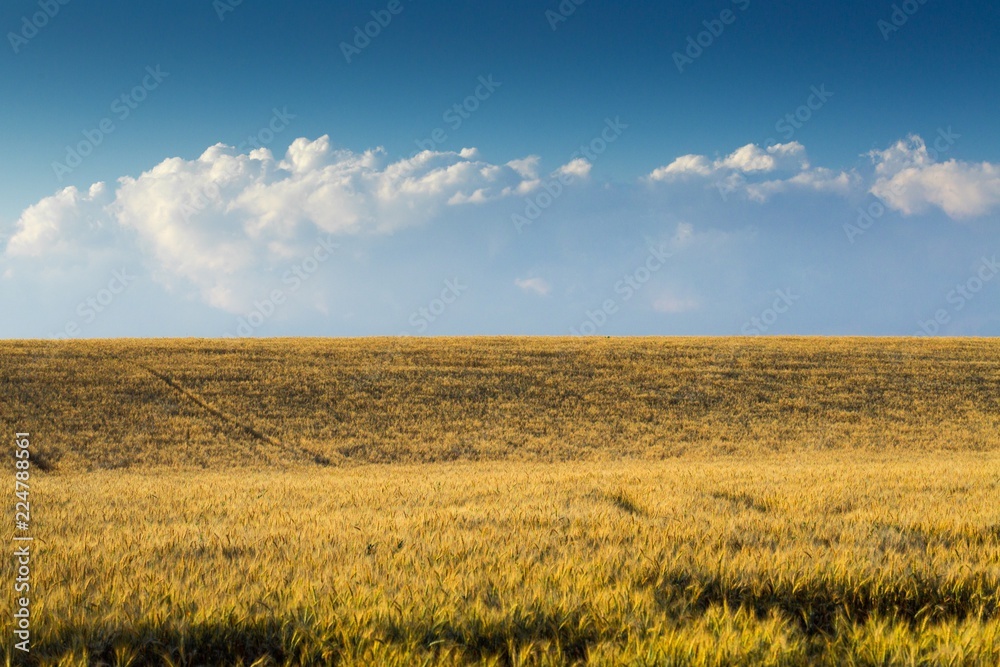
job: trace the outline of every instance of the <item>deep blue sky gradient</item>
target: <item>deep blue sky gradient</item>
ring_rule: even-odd
[[[22,210],[63,188],[137,175],[171,156],[194,159],[218,141],[235,146],[267,123],[275,107],[296,116],[269,148],[279,157],[294,138],[329,135],[332,145],[359,152],[382,145],[390,158],[408,156],[439,126],[445,110],[475,91],[479,77],[492,75],[502,87],[439,146],[440,151],[474,147],[493,164],[538,154],[544,172],[558,167],[609,118],[620,117],[630,128],[593,166],[594,192],[560,204],[551,224],[532,231],[530,243],[510,236],[505,220],[518,204],[501,205],[500,225],[471,228],[458,215],[386,238],[358,241],[357,267],[339,266],[322,279],[333,282],[326,310],[267,324],[258,334],[393,334],[406,329],[410,312],[431,298],[448,269],[417,279],[450,257],[457,272],[480,284],[481,299],[461,300],[435,333],[566,333],[641,256],[644,239],[671,234],[678,223],[690,222],[709,238],[714,228],[739,239],[655,277],[715,305],[667,322],[645,307],[609,323],[606,333],[738,333],[747,319],[767,306],[772,289],[786,284],[811,295],[776,332],[906,334],[944,299],[952,282],[968,275],[981,252],[1000,251],[996,214],[956,223],[937,212],[904,218],[893,211],[858,244],[845,244],[842,226],[871,195],[773,201],[767,208],[725,206],[713,196],[665,197],[642,185],[641,178],[685,153],[722,157],[743,145],[779,137],[774,124],[807,100],[812,87],[824,86],[834,95],[795,135],[815,165],[871,174],[865,152],[884,149],[913,132],[929,140],[947,126],[961,135],[946,157],[973,163],[1000,162],[1000,6],[993,2],[928,0],[887,40],[877,22],[891,19],[893,1],[804,2],[751,0],[745,12],[731,2],[618,2],[586,0],[553,31],[544,13],[560,6],[555,0],[466,3],[399,0],[404,10],[349,64],[339,46],[388,2],[272,2],[245,0],[220,20],[211,0],[69,2],[15,54],[6,37],[0,45],[0,123],[5,159],[0,162],[0,239],[11,236]],[[234,318],[153,280],[127,295],[118,315],[99,321],[86,335],[223,335]],[[141,81],[148,65],[170,74],[64,181],[57,180],[51,165],[110,113],[109,103]],[[30,286],[31,299],[52,311],[35,322],[0,325],[0,336],[48,335],[73,313],[75,303],[107,281],[103,269],[68,297],[57,284]],[[681,74],[671,56],[727,8],[737,19]],[[979,299],[975,318],[954,333],[998,333],[999,281]],[[518,300],[513,278],[545,274],[562,304]],[[7,0],[0,6],[0,32],[20,31],[22,18],[40,10],[37,1]],[[28,287],[3,286],[10,309],[26,304]],[[361,272],[364,286],[346,288]],[[705,274],[711,255],[721,266]],[[399,294],[413,284],[424,291]]]

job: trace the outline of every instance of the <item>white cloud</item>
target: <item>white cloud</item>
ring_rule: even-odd
[[[690,154],[679,157],[667,165],[653,170],[645,179],[651,183],[661,182],[672,183],[698,178],[707,180],[722,193],[743,192],[752,200],[762,202],[773,194],[798,189],[846,194],[860,181],[855,172],[836,172],[822,168],[811,168],[804,146],[796,141],[784,144],[777,144],[762,148],[754,144],[748,144],[719,159],[713,161],[703,155]]]
[[[939,208],[952,219],[957,219],[981,216],[1000,206],[1000,165],[988,162],[976,163],[963,162],[954,159],[939,163],[930,154],[924,142],[919,136],[913,135],[883,151],[873,151],[868,154],[875,164],[877,179],[869,191],[891,207],[907,215],[922,213],[932,206]]]
[[[911,134],[906,139],[897,141],[893,146],[882,151],[873,150],[866,154],[872,159],[876,169],[876,174],[880,176],[891,176],[907,168],[926,166],[934,162],[930,155],[923,140],[920,136]]]
[[[531,278],[521,279],[519,278],[514,281],[516,286],[525,291],[529,291],[542,296],[548,295],[551,291],[551,287],[548,282],[540,278]]]
[[[295,139],[282,157],[262,148],[244,154],[219,143],[193,159],[168,158],[141,174],[83,188],[67,187],[25,209],[2,244],[9,266],[0,266],[6,285],[32,274],[27,268],[49,271],[53,282],[100,264],[140,268],[183,301],[193,297],[222,310],[243,315],[278,282],[284,271],[310,254],[320,238],[353,236],[373,237],[426,223],[461,208],[521,197],[539,191],[546,179],[560,176],[587,181],[592,165],[581,157],[546,173],[535,155],[496,164],[486,161],[474,147],[457,151],[424,151],[406,159],[390,160],[381,148],[360,152],[336,148],[325,135],[315,140]],[[981,215],[1000,208],[1000,164],[937,160],[919,137],[913,136],[871,155],[875,173],[863,184],[859,173],[811,166],[803,146],[795,142],[763,148],[750,144],[717,159],[689,154],[651,172],[650,187],[695,190],[704,198],[706,188],[738,193],[743,200],[762,202],[784,193],[850,195],[869,188],[890,206],[908,215],[937,207],[953,218]],[[685,246],[717,243],[712,233],[682,222],[666,245],[672,251]],[[651,302],[658,312],[677,313],[699,308],[697,299],[669,293]],[[318,307],[341,286],[314,280],[295,299]],[[541,278],[522,277],[514,284],[526,293],[549,296],[553,287]],[[603,205],[606,191],[627,192],[606,184],[588,189],[586,202]],[[637,216],[638,200],[615,200],[624,220]],[[503,213],[490,210],[484,218],[503,220]]]
[[[780,169],[794,169],[798,170],[808,168],[804,147],[799,142],[791,142],[787,144],[778,144],[770,146],[765,150],[753,144],[749,144],[735,151],[724,159],[716,162],[716,169],[729,169],[745,173],[764,172],[770,172]]]
[[[807,169],[809,165],[804,146],[796,141],[785,144],[775,144],[764,149],[754,144],[747,144],[723,158],[712,161],[704,155],[690,154],[678,157],[668,165],[653,170],[647,178],[651,181],[672,181],[688,176],[708,177],[715,175],[727,176],[735,172],[740,174],[765,173],[780,169],[797,171]]]
[[[107,241],[109,231],[104,207],[112,200],[103,181],[92,185],[87,192],[82,192],[74,186],[67,187],[29,207],[21,214],[16,230],[9,240],[6,249],[7,254],[36,257],[48,254],[63,254],[72,252],[82,244],[95,244]]]
[[[522,159],[511,160],[505,164],[526,179],[538,179],[538,168],[540,160],[539,156],[532,155]]]
[[[670,181],[688,175],[709,176],[716,170],[706,156],[689,154],[677,158],[668,165],[656,169],[647,177],[652,181]]]
[[[327,135],[315,140],[295,139],[280,162],[265,148],[242,154],[223,144],[212,146],[196,159],[169,158],[137,177],[122,177],[114,191],[100,182],[85,192],[69,187],[24,210],[6,247],[6,254],[36,256],[58,252],[84,254],[106,247],[108,234],[128,237],[150,267],[155,278],[169,288],[194,288],[206,303],[234,312],[243,311],[259,292],[252,279],[281,263],[307,253],[319,235],[383,234],[425,222],[451,206],[482,203],[518,194],[531,186],[537,159],[531,157],[499,166],[481,160],[475,148],[454,152],[423,151],[410,158],[388,163],[381,148],[360,153],[332,148]]]
[[[936,206],[954,219],[982,216],[1000,207],[1000,164],[986,162],[972,163],[954,160],[939,162],[920,136],[911,135],[884,150],[872,151],[866,154],[875,165],[875,181],[866,187],[889,206],[907,215],[920,213]],[[862,178],[855,170],[841,171],[811,166],[804,147],[797,141],[762,148],[754,144],[748,144],[719,159],[712,160],[703,155],[692,154],[680,156],[668,164],[653,170],[645,180],[650,183],[675,183],[701,179],[716,187],[723,196],[733,193],[744,193],[751,201],[764,202],[775,194],[796,191],[836,194],[845,197],[862,186]]]
[[[844,196],[848,195],[850,191],[860,183],[860,177],[854,172],[837,172],[824,168],[817,168],[811,170],[803,171],[789,178],[765,181],[758,183],[748,183],[744,186],[750,199],[760,202],[766,201],[772,194],[786,192],[792,189],[801,189],[838,194]]]
[[[582,179],[588,177],[593,165],[585,158],[577,158],[560,167],[556,170],[555,175],[565,175]]]

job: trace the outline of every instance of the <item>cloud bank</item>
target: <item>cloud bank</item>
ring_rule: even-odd
[[[838,172],[824,168],[811,168],[804,145],[794,142],[776,144],[763,148],[754,144],[747,144],[724,157],[713,160],[704,155],[691,154],[678,157],[673,162],[652,171],[647,177],[649,183],[688,183],[702,181],[714,186],[725,197],[732,193],[742,193],[755,202],[764,202],[774,194],[798,189],[817,192],[827,192],[846,195],[858,184],[859,178],[855,172]]]
[[[1000,164],[939,160],[919,136],[910,136],[883,150],[867,153],[875,168],[865,177],[855,169],[840,170],[812,165],[802,144],[795,142],[762,147],[750,143],[718,158],[692,153],[666,162],[641,179],[648,188],[629,189],[591,180],[591,163],[581,157],[544,174],[538,156],[530,155],[499,164],[485,160],[474,147],[455,151],[425,151],[406,159],[389,160],[381,148],[358,152],[332,146],[328,136],[295,139],[280,159],[264,148],[244,153],[223,144],[211,146],[195,159],[168,158],[141,174],[79,188],[71,185],[22,211],[4,247],[4,281],[20,280],[16,262],[41,260],[38,264],[53,267],[87,264],[89,257],[111,257],[116,265],[142,266],[163,288],[229,313],[244,314],[282,271],[314,253],[318,242],[325,248],[345,237],[378,239],[408,228],[421,227],[454,211],[469,212],[470,225],[494,223],[504,229],[503,201],[515,207],[554,176],[572,176],[572,194],[564,195],[595,210],[612,209],[621,220],[640,219],[650,205],[669,213],[675,191],[719,190],[721,206],[759,206],[778,196],[799,196],[806,207],[813,195],[848,197],[869,192],[906,217],[937,210],[957,221],[984,216],[1000,208]],[[510,267],[507,282],[525,296],[549,296],[553,284],[570,291],[573,285],[536,278],[529,267]],[[652,306],[657,313],[675,314],[699,309],[705,304],[683,292],[663,294]],[[663,188],[666,197],[642,198]]]
[[[964,162],[953,159],[943,162],[936,162],[921,137],[912,135],[883,151],[872,151],[868,155],[873,161],[877,178],[870,191],[894,209],[908,215],[922,213],[931,207],[937,207],[954,220],[982,216],[1000,207],[1000,165],[987,162],[976,163]]]
[[[228,145],[214,145],[193,161],[170,157],[138,177],[120,177],[115,188],[99,182],[84,192],[70,186],[24,210],[6,247],[6,255],[35,257],[85,253],[108,245],[111,236],[135,244],[158,280],[168,286],[193,285],[208,304],[236,313],[246,307],[244,284],[263,269],[302,256],[320,235],[388,234],[403,228],[423,224],[448,207],[480,204],[529,193],[539,185],[536,157],[530,157],[499,165],[483,161],[475,148],[453,152],[424,151],[408,159],[388,163],[381,148],[360,153],[332,148],[327,135],[315,140],[296,138],[280,161],[264,148],[241,154]],[[574,161],[560,169],[583,174],[588,168]]]

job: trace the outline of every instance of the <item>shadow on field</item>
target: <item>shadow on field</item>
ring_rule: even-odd
[[[185,665],[225,664],[335,664],[347,657],[361,660],[395,650],[436,659],[448,654],[473,662],[496,658],[502,666],[515,664],[514,652],[538,642],[551,642],[562,659],[574,663],[584,660],[590,647],[600,640],[615,639],[620,632],[603,629],[584,611],[548,612],[537,609],[517,609],[501,620],[489,621],[480,618],[430,619],[385,618],[367,627],[348,625],[350,618],[321,620],[308,611],[300,617],[236,619],[219,622],[162,625],[140,624],[129,628],[113,627],[94,637],[93,628],[64,626],[31,647],[36,659],[85,657],[88,664],[162,664]]]
[[[33,649],[39,658],[75,656],[93,664],[286,664],[334,664],[342,661],[375,663],[390,656],[417,656],[434,661],[446,656],[463,663],[496,660],[499,665],[513,665],[524,650],[544,646],[566,664],[583,662],[599,643],[626,645],[644,637],[649,628],[639,628],[622,618],[604,618],[588,605],[569,607],[549,602],[510,607],[500,614],[485,614],[475,608],[459,609],[449,615],[386,612],[360,616],[350,611],[323,617],[310,610],[298,610],[280,618],[231,616],[207,623],[170,619],[164,625],[142,624],[127,628],[65,625],[41,637]],[[995,577],[983,576],[955,582],[896,574],[859,581],[850,576],[824,575],[733,581],[709,572],[659,566],[635,584],[652,590],[657,605],[666,617],[682,623],[703,620],[722,610],[729,616],[747,612],[759,620],[776,614],[795,636],[803,637],[815,650],[832,650],[830,640],[843,639],[853,625],[875,619],[892,619],[914,628],[940,622],[994,619],[998,614]]]
[[[669,613],[681,617],[703,614],[713,607],[723,606],[749,611],[760,619],[776,611],[794,622],[806,636],[833,636],[845,621],[851,624],[863,623],[872,618],[889,618],[914,625],[930,622],[977,620],[989,620],[999,617],[998,576],[987,574],[950,578],[942,576],[928,577],[916,572],[887,572],[865,578],[849,572],[802,573],[798,576],[729,577],[713,572],[679,568],[651,571],[644,584],[652,589],[658,605]]]

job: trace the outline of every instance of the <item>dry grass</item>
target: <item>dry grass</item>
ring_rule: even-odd
[[[998,349],[989,341],[815,340],[384,340],[348,341],[0,343],[2,422],[8,432],[30,428],[52,471],[34,473],[35,659],[43,664],[477,664],[492,665],[635,664],[1000,665],[1000,453],[997,446]],[[11,582],[13,562],[0,558],[0,579]],[[10,616],[0,619],[0,635],[10,638]]]
[[[0,414],[3,425],[34,423],[45,456],[62,471],[161,465],[189,469],[239,466],[433,462],[455,460],[605,460],[621,457],[655,459],[694,454],[745,454],[839,448],[870,450],[993,450],[1000,447],[1000,346],[989,340],[830,339],[543,339],[537,338],[389,339],[352,340],[0,342]]]

